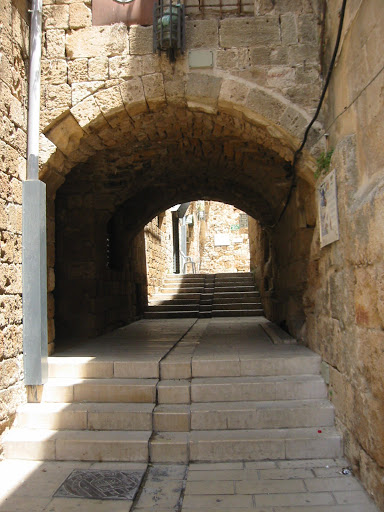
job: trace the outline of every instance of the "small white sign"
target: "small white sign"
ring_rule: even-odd
[[[230,245],[230,238],[228,234],[219,233],[214,235],[214,245],[217,246],[226,246]]]
[[[321,248],[338,240],[339,240],[339,224],[337,198],[336,174],[336,170],[334,170],[328,174],[320,184],[317,190],[320,225],[320,242]]]

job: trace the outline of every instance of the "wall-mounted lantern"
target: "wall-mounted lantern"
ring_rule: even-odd
[[[166,52],[170,61],[175,62],[177,51],[183,54],[185,47],[185,9],[183,4],[175,3],[171,0],[167,3],[162,0],[154,4],[153,35],[153,52],[156,53]]]

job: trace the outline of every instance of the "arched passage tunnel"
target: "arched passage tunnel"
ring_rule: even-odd
[[[234,205],[258,221],[258,228],[255,234],[259,262],[257,277],[260,282],[264,309],[269,318],[287,326],[293,334],[298,334],[305,322],[303,299],[306,283],[306,270],[315,222],[312,183],[303,176],[299,176],[286,212],[279,224],[273,227],[283,209],[291,187],[290,161],[292,153],[264,130],[243,119],[224,113],[212,114],[171,107],[158,112],[145,114],[136,118],[128,133],[122,134],[117,127],[113,145],[106,146],[73,167],[56,194],[55,322],[58,336],[93,336],[138,318],[146,304],[146,274],[142,229],[154,216],[177,203],[201,199],[217,200]],[[106,265],[106,244],[112,230],[120,264],[111,269]]]

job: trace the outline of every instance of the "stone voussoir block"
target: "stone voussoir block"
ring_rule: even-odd
[[[222,80],[221,78],[209,75],[198,73],[191,73],[188,77],[186,92],[186,97],[187,101],[200,103],[212,107],[216,107],[219,96]]]
[[[120,84],[120,89],[123,101],[126,109],[128,113],[132,116],[134,116],[147,111],[148,107],[145,96],[143,84],[140,78],[133,78]]]
[[[163,75],[160,73],[153,73],[155,74],[146,75],[142,77],[143,84],[145,97],[147,102],[150,109],[153,110],[160,108],[165,105],[166,101],[164,86]]]

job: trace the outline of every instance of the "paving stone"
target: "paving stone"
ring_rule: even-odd
[[[270,494],[293,493],[307,492],[306,491],[303,480],[297,479],[290,480],[264,480],[260,481],[252,480],[245,480],[236,482],[235,486],[236,490],[236,494],[250,494],[255,495]]]
[[[289,506],[322,505],[324,506],[329,505],[333,505],[335,502],[331,493],[323,492],[321,493],[293,493],[269,494],[262,494],[255,496],[255,505],[259,507],[264,506]]]
[[[199,510],[203,509],[205,511],[210,509],[215,510],[220,510],[223,508],[230,508],[235,509],[248,507],[252,508],[253,503],[252,496],[242,495],[188,495],[184,497],[183,505],[183,509],[190,509]]]
[[[193,481],[188,482],[185,491],[185,495],[205,495],[218,494],[227,495],[235,494],[235,487],[234,482],[230,481],[221,480],[219,481]]]

